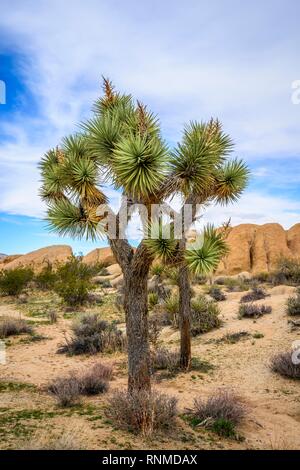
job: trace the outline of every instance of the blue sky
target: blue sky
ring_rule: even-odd
[[[109,76],[120,90],[130,92],[143,101],[160,117],[165,138],[172,146],[179,140],[183,125],[191,119],[204,120],[213,116],[219,118],[236,143],[235,154],[244,158],[252,169],[252,180],[240,203],[226,208],[214,207],[207,211],[205,218],[218,224],[231,217],[233,224],[279,222],[287,228],[300,221],[300,106],[292,103],[292,83],[300,79],[299,30],[300,3],[296,0],[272,0],[245,2],[229,0],[189,0],[185,1],[173,0],[141,2],[132,0],[38,1],[2,0],[0,22],[0,79],[6,83],[6,104],[0,104],[0,252],[8,253],[25,252],[52,244],[70,243],[76,252],[90,250],[95,244],[60,238],[48,231],[44,220],[44,207],[38,196],[39,178],[37,163],[47,149],[57,145],[62,137],[76,129],[78,122],[89,115],[91,106],[100,91],[100,78],[102,74]],[[119,197],[110,189],[113,204]]]

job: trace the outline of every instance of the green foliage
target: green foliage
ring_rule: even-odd
[[[148,304],[150,309],[151,309],[156,305],[158,304],[159,300],[159,298],[158,293],[154,292],[150,292],[148,295]]]
[[[191,322],[191,332],[192,336],[196,336],[200,334],[205,333],[221,326],[221,322],[219,318],[220,310],[216,302],[210,301],[205,298],[205,297],[200,295],[196,299],[192,299],[191,305],[192,309]]]
[[[273,274],[273,282],[276,284],[286,284],[295,285],[300,284],[300,262],[296,260],[287,258],[281,258],[278,262],[275,272]]]
[[[229,419],[219,418],[214,421],[211,426],[211,430],[220,436],[228,438],[233,439],[236,437],[236,432],[234,423],[230,420]]]
[[[33,279],[33,274],[34,276],[33,270],[29,268],[18,267],[13,269],[7,270],[0,272],[0,293],[3,295],[7,295],[14,296],[18,295],[28,286],[29,282]]]
[[[34,276],[34,280],[38,288],[44,290],[52,290],[54,287],[57,277],[56,272],[55,272],[51,263],[47,263],[39,273]]]
[[[294,296],[289,297],[286,304],[286,310],[287,314],[291,316],[295,316],[300,315],[300,288],[298,288],[296,292],[296,295]]]
[[[171,322],[176,326],[178,326],[178,322],[179,302],[179,297],[177,294],[173,294],[166,298],[163,306],[169,317]]]
[[[57,279],[54,285],[54,290],[63,300],[67,305],[72,306],[81,305],[88,301],[89,292],[95,288],[94,284],[90,281],[94,274],[94,268],[84,264],[79,258],[72,257],[68,262],[58,267],[56,275]]]

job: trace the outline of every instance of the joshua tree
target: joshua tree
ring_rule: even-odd
[[[143,218],[144,226],[152,229],[151,238],[144,237],[135,251],[124,236],[123,204],[117,214],[113,214],[105,194],[104,184],[109,183],[126,195],[128,205],[141,204],[148,209],[154,204],[158,204],[177,192],[184,194],[185,201],[195,203],[207,201],[211,196],[211,186],[217,187],[221,195],[227,168],[223,166],[224,158],[220,148],[222,139],[227,139],[223,134],[218,123],[212,121],[206,125],[193,124],[185,133],[185,141],[191,136],[193,143],[185,142],[172,155],[162,138],[158,121],[140,102],[135,103],[132,97],[115,92],[110,81],[104,79],[104,95],[94,105],[94,115],[92,119],[82,124],[80,133],[64,139],[58,147],[48,152],[42,159],[40,165],[43,185],[40,194],[48,204],[47,218],[51,228],[64,235],[95,240],[102,234],[106,235],[116,259],[120,265],[124,276],[124,305],[128,342],[128,392],[140,389],[150,391],[150,359],[148,339],[147,282],[150,267],[156,255],[179,260],[196,271],[204,264],[212,268],[220,261],[221,252],[214,239],[215,233],[207,231],[204,245],[189,251],[185,249],[185,240],[178,240],[173,237],[166,239],[159,234],[158,239],[153,236],[154,223],[149,217]],[[115,220],[116,234],[112,235],[106,219]],[[212,173],[210,160],[214,162]],[[129,219],[126,215],[125,226]],[[193,148],[193,156],[189,146]],[[237,163],[232,163],[234,169]]]
[[[190,272],[202,275],[208,274],[216,269],[221,259],[228,251],[225,240],[227,232],[226,224],[219,230],[215,230],[212,225],[205,228],[201,242],[200,248],[189,248],[187,244],[186,235],[191,223],[195,221],[198,213],[208,205],[218,203],[224,205],[237,200],[247,184],[249,172],[247,167],[242,160],[228,158],[233,149],[233,143],[230,137],[223,133],[219,120],[210,120],[210,123],[192,123],[185,128],[182,141],[172,153],[171,158],[171,172],[169,176],[169,186],[175,192],[180,194],[183,202],[181,210],[183,229],[183,236],[179,243],[173,250],[169,260],[179,266],[179,319],[181,342],[181,366],[186,369],[190,368],[191,358],[191,337],[190,333],[191,299]],[[184,211],[188,204],[191,210],[191,219],[184,218]],[[153,241],[149,241],[157,255],[161,248]]]

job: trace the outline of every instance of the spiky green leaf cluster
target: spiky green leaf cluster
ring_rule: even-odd
[[[164,224],[160,221],[147,225],[144,241],[145,245],[153,256],[162,260],[166,264],[173,264],[178,256],[179,250],[178,251],[179,245],[178,240],[174,238],[174,224]]]
[[[196,275],[207,275],[216,269],[223,256],[229,251],[223,233],[219,231],[219,232],[211,225],[207,225],[204,230],[202,235],[197,238],[195,242],[193,242],[191,247],[188,244],[185,254],[185,260],[192,273]]]

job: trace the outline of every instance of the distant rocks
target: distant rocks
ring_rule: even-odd
[[[70,246],[66,245],[54,245],[37,250],[29,253],[25,255],[16,255],[11,257],[7,257],[3,259],[1,265],[0,263],[0,268],[5,269],[13,269],[19,267],[31,267],[36,272],[40,271],[46,264],[48,262],[52,264],[60,263],[65,262],[72,256],[72,250]]]

